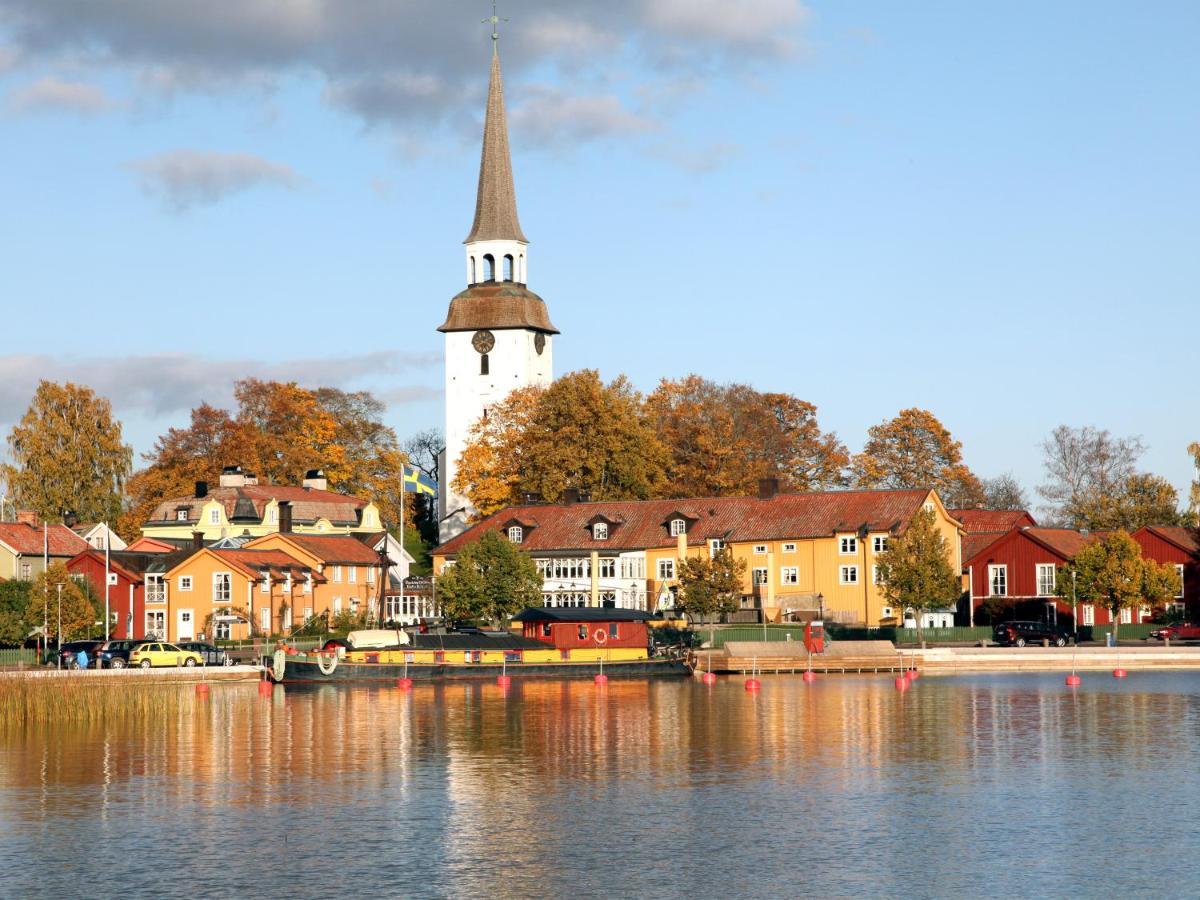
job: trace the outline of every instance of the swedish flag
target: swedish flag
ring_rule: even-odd
[[[421,493],[431,495],[437,495],[437,484],[422,472],[414,467],[406,464],[402,466],[404,493]]]

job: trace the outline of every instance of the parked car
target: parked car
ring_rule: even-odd
[[[131,651],[129,662],[130,666],[139,666],[143,668],[182,665],[192,667],[202,664],[203,660],[200,654],[191,650],[185,650],[173,644],[164,642],[142,643]]]
[[[1189,640],[1200,640],[1200,625],[1188,623],[1178,623],[1173,625],[1168,625],[1151,632],[1148,638],[1163,640],[1167,639],[1184,641]]]
[[[60,663],[62,668],[78,668],[77,655],[81,649],[87,654],[89,661],[89,668],[93,666],[97,648],[105,642],[101,640],[88,639],[72,641],[63,644],[61,649],[53,646],[48,648],[44,657],[44,662],[49,665],[56,665]]]
[[[1071,636],[1070,632],[1056,625],[1034,621],[1010,621],[995,626],[993,634],[994,639],[998,644],[1023,647],[1031,643],[1039,644],[1045,639],[1058,648],[1064,646],[1070,641]]]
[[[115,639],[104,642],[97,648],[96,655],[99,667],[104,668],[122,669],[128,666],[131,651],[140,644],[147,642],[143,639],[132,640],[126,639]]]
[[[233,659],[227,655],[225,650],[204,642],[184,642],[176,645],[182,650],[193,651],[201,655],[204,666],[226,666],[233,665]]]

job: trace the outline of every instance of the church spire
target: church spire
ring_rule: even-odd
[[[475,215],[471,231],[465,243],[500,240],[527,243],[518,220],[507,131],[500,64],[498,53],[493,53],[485,120]],[[493,32],[493,48],[497,44]]]

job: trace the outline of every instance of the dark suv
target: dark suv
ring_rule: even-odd
[[[997,644],[1022,647],[1032,643],[1039,644],[1045,639],[1053,645],[1061,647],[1069,643],[1071,636],[1070,632],[1055,625],[1033,621],[1011,621],[994,626],[994,639]]]
[[[97,648],[96,654],[100,667],[105,667],[117,669],[128,667],[130,651],[146,640],[111,639]]]

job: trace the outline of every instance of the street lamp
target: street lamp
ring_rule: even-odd
[[[58,608],[57,617],[57,666],[61,669],[62,627],[62,606],[61,601],[62,589],[65,583],[57,582],[55,584],[57,591]]]

